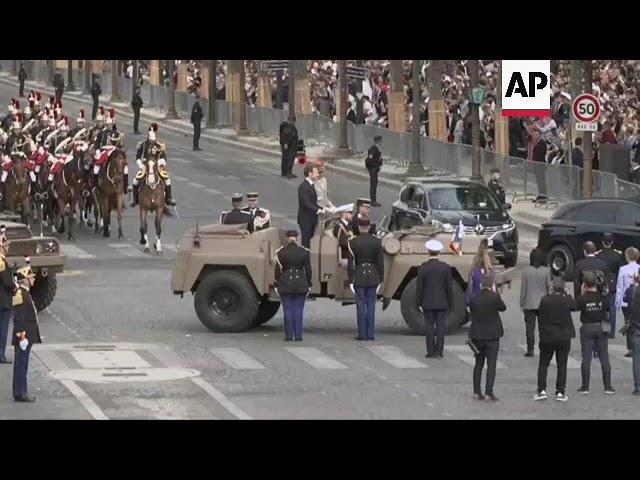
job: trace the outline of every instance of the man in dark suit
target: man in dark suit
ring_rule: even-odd
[[[372,206],[377,207],[381,206],[377,201],[377,197],[378,175],[383,163],[380,149],[380,145],[382,141],[382,136],[374,136],[374,144],[369,148],[365,162],[365,165],[369,173],[370,185],[370,196]]]
[[[618,274],[620,269],[624,264],[622,252],[613,248],[614,236],[610,233],[604,233],[602,240],[602,244],[603,248],[596,253],[596,257],[602,260],[606,263],[610,273],[608,287],[609,291],[608,296],[609,305],[615,305],[617,281]],[[609,308],[608,316],[611,327],[609,338],[615,338],[616,314],[616,308]]]
[[[203,113],[202,109],[200,105],[200,101],[198,96],[196,96],[195,99],[191,114],[191,122],[193,125],[194,130],[193,137],[193,151],[203,151],[199,146],[199,142],[201,131],[201,121],[203,117]]]
[[[56,104],[60,102],[65,88],[65,84],[64,80],[60,71],[58,70],[53,78],[53,83],[55,94],[55,98]]]
[[[358,334],[355,340],[374,340],[375,318],[375,304],[378,288],[384,278],[384,255],[381,240],[369,232],[370,222],[368,218],[360,218],[358,222],[359,235],[348,242],[348,246],[350,254],[348,258],[348,271],[350,284],[356,298]]]
[[[582,137],[575,138],[575,145],[571,152],[571,159],[572,165],[582,168],[583,166]]]
[[[5,233],[5,225],[1,225],[0,228],[0,363],[12,363],[7,360],[5,352],[7,343],[9,325],[12,315],[12,299],[15,289],[14,281],[8,264],[6,260]]]
[[[352,107],[352,106],[351,102],[347,102],[347,109],[348,109],[346,117],[347,121],[351,122],[351,123],[355,124],[357,121],[356,115]]]
[[[504,335],[504,331],[499,312],[506,312],[506,306],[500,296],[495,290],[495,286],[491,275],[484,275],[481,281],[481,290],[472,296],[470,302],[470,314],[472,321],[469,332],[469,337],[478,351],[473,373],[473,381],[474,397],[477,401],[486,399],[481,390],[481,378],[485,360],[487,360],[487,369],[485,390],[486,398],[493,402],[498,401],[493,392],[495,380],[500,338]]]
[[[586,241],[583,246],[583,250],[584,258],[576,262],[574,276],[574,298],[578,298],[581,294],[584,272],[588,271],[597,272],[601,272],[605,278],[603,279],[605,283],[601,285],[608,287],[611,276],[611,273],[606,263],[600,258],[596,258],[596,247],[594,243],[590,241]]]
[[[285,341],[302,341],[303,317],[305,299],[312,284],[312,274],[309,250],[296,244],[298,232],[290,229],[286,234],[288,243],[276,251],[276,265],[274,274],[276,290],[281,299],[284,317]]]
[[[326,211],[318,205],[317,198],[317,194],[314,186],[314,182],[319,176],[317,167],[312,163],[307,163],[304,168],[304,172],[305,178],[298,188],[298,205],[297,222],[300,228],[302,238],[301,245],[310,249],[310,241],[314,234],[318,219],[318,215]]]
[[[452,277],[449,265],[439,260],[438,256],[443,247],[438,240],[430,240],[425,244],[429,254],[429,259],[419,266],[416,279],[416,304],[418,309],[423,312],[425,324],[427,358],[442,358],[444,351],[444,339],[446,327],[446,319],[453,303]]]
[[[280,142],[282,152],[281,165],[281,176],[289,178],[298,178],[292,172],[293,165],[297,151],[298,137],[297,129],[295,125],[296,120],[294,116],[290,121],[288,120],[282,122],[279,128]]]

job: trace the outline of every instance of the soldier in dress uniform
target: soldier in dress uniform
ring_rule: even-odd
[[[501,173],[499,168],[492,168],[491,171],[491,177],[488,183],[489,188],[498,198],[502,205],[505,203],[505,192],[504,188],[500,183]]]
[[[95,123],[93,127],[89,130],[89,137],[88,139],[90,144],[94,149],[98,149],[101,143],[102,139],[102,133],[105,129],[105,111],[103,106],[100,106],[98,113],[95,118]]]
[[[6,229],[5,225],[0,225],[0,364],[13,363],[7,360],[5,352],[8,338],[8,330],[13,311],[12,306],[12,299],[15,292],[15,286],[13,276],[6,260],[7,251],[5,246],[6,238]]]
[[[384,277],[384,255],[381,240],[369,232],[370,222],[368,218],[363,217],[358,220],[359,235],[348,242],[349,255],[348,260],[348,272],[350,285],[356,297],[358,334],[355,340],[374,340],[375,318],[375,305],[378,287],[382,284]]]
[[[165,204],[171,206],[175,206],[176,202],[172,199],[171,184],[171,180],[168,172],[166,168],[166,154],[165,145],[156,140],[156,135],[159,127],[156,123],[152,123],[148,129],[146,141],[137,143],[136,162],[139,169],[133,181],[133,201],[130,207],[135,207],[138,203],[140,185],[138,180],[141,180],[146,172],[146,162],[150,154],[156,156],[159,170],[159,174],[165,185]]]
[[[285,341],[302,341],[304,303],[312,283],[312,276],[310,254],[308,249],[295,243],[299,233],[295,230],[286,231],[287,245],[279,248],[276,254],[276,265],[274,274],[276,290],[281,299],[284,317]]]
[[[336,212],[341,214],[341,218],[335,225],[333,231],[334,236],[337,240],[341,251],[341,263],[346,264],[348,257],[349,257],[348,242],[350,240],[355,236],[353,232],[351,224],[353,217],[353,204],[337,208]]]
[[[76,125],[74,129],[70,131],[70,135],[74,141],[82,141],[86,139],[88,134],[86,127],[85,112],[81,108],[79,115],[76,119]]]
[[[383,163],[381,152],[379,147],[382,141],[382,136],[374,136],[374,144],[369,148],[365,162],[365,165],[368,171],[370,180],[370,194],[372,205],[376,207],[382,206],[377,201],[377,197],[378,175]]]
[[[371,202],[370,199],[364,198],[358,198],[356,202],[356,208],[358,211],[356,215],[353,215],[351,223],[351,230],[355,236],[359,235],[359,219],[364,218],[370,219]]]
[[[232,197],[232,210],[226,212],[222,212],[220,219],[221,224],[246,224],[248,229],[248,225],[251,218],[251,214],[245,210],[242,206],[243,202],[243,195],[240,193],[235,193]]]
[[[618,273],[620,269],[624,264],[622,252],[613,248],[614,238],[611,233],[605,233],[602,238],[602,244],[603,248],[596,253],[596,258],[599,258],[605,262],[609,270],[610,275],[609,282],[608,300],[610,307],[608,313],[609,320],[611,327],[609,338],[615,338],[616,314],[615,302],[616,294],[616,289]]]
[[[1,122],[0,126],[5,132],[9,131],[14,120],[18,112],[16,106],[16,100],[12,98],[10,103],[8,107],[8,115],[4,116]]]
[[[13,298],[13,305],[14,325],[12,339],[14,350],[13,395],[16,402],[34,402],[35,398],[28,395],[27,382],[27,376],[29,361],[29,355],[33,344],[42,343],[38,325],[37,312],[30,291],[35,282],[35,275],[29,264],[29,258],[25,257],[26,265],[17,270],[16,275],[19,286]]]
[[[248,224],[248,230],[250,233],[271,227],[270,226],[270,214],[269,210],[258,207],[259,198],[259,194],[255,192],[247,193],[248,206],[242,210],[250,214],[250,218]]]

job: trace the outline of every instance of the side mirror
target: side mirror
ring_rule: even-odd
[[[638,226],[640,226],[640,221],[635,221],[635,225]]]
[[[510,210],[512,208],[512,204],[507,202],[508,203],[504,203],[503,206],[505,210]]]

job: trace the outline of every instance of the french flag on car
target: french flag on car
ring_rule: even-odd
[[[462,240],[464,236],[464,227],[461,220],[460,221],[454,232],[451,240],[449,244],[449,248],[452,252],[457,254],[462,255]]]

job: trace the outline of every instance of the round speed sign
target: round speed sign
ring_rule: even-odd
[[[583,123],[592,123],[597,120],[601,111],[600,101],[593,94],[582,94],[577,96],[573,102],[572,109],[573,115],[576,120]]]

